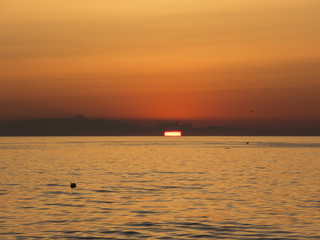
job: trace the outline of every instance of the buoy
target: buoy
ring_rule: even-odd
[[[70,186],[72,188],[76,188],[76,183],[71,183]]]

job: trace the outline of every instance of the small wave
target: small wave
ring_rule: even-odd
[[[107,190],[92,190],[92,191],[100,193],[111,193],[115,191]]]
[[[101,204],[105,203],[109,203],[107,204],[115,203],[113,201],[109,201],[95,200],[88,200],[88,202],[96,203],[100,203],[98,204],[103,203]]]
[[[134,235],[141,234],[139,232],[135,231],[122,231],[121,233],[125,235]]]
[[[140,227],[140,226],[147,227],[145,226],[149,227],[154,226],[158,226],[159,224],[151,222],[142,222],[140,223],[130,223],[126,224],[129,226]]]
[[[46,191],[43,193],[48,194],[56,194],[61,195],[59,194],[63,194],[66,192],[60,191]]]
[[[132,213],[143,214],[158,214],[161,212],[151,211],[144,210],[141,210],[137,211],[132,211]]]
[[[45,222],[50,223],[64,223],[69,221],[66,220],[48,220]],[[73,231],[71,232],[76,232],[77,231]],[[72,231],[68,231],[70,232]]]
[[[166,189],[172,189],[181,188],[178,186],[161,186],[161,188]]]
[[[51,183],[44,185],[47,186],[60,186],[58,187],[62,186],[66,186],[64,185]]]
[[[112,230],[108,230],[106,231],[102,231],[99,233],[106,234],[116,234],[122,232],[120,231]]]
[[[54,206],[58,206],[69,207],[85,207],[85,205],[83,204],[72,204],[58,203],[48,203],[44,205]]]

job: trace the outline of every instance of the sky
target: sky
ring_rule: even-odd
[[[175,119],[230,120],[261,119],[273,121],[313,121],[320,118],[320,0],[315,0],[151,0],[0,0],[0,120],[71,117],[80,113],[90,118],[149,119]]]

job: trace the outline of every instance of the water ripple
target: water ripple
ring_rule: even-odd
[[[31,138],[1,139],[8,142],[1,151],[0,214],[0,239],[81,239],[201,239],[276,239],[289,240],[320,239],[319,195],[320,189],[319,160],[320,138],[235,138],[212,137],[208,138],[181,138],[177,140],[158,138]],[[77,183],[77,188],[71,189],[69,184],[71,180]],[[230,152],[225,150],[224,146],[231,146]]]

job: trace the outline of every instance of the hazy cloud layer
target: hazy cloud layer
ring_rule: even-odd
[[[7,0],[0,2],[0,114],[2,119],[39,117],[72,116],[80,112],[93,117],[196,119],[200,118],[229,119],[260,118],[272,119],[283,118],[301,118],[310,119],[319,118],[320,114],[315,109],[319,107],[320,47],[320,29],[319,1],[311,0],[276,1],[232,0],[221,1],[215,0],[162,0],[150,1],[145,0],[93,1],[82,0],[74,1]],[[254,116],[249,109],[255,109]]]

